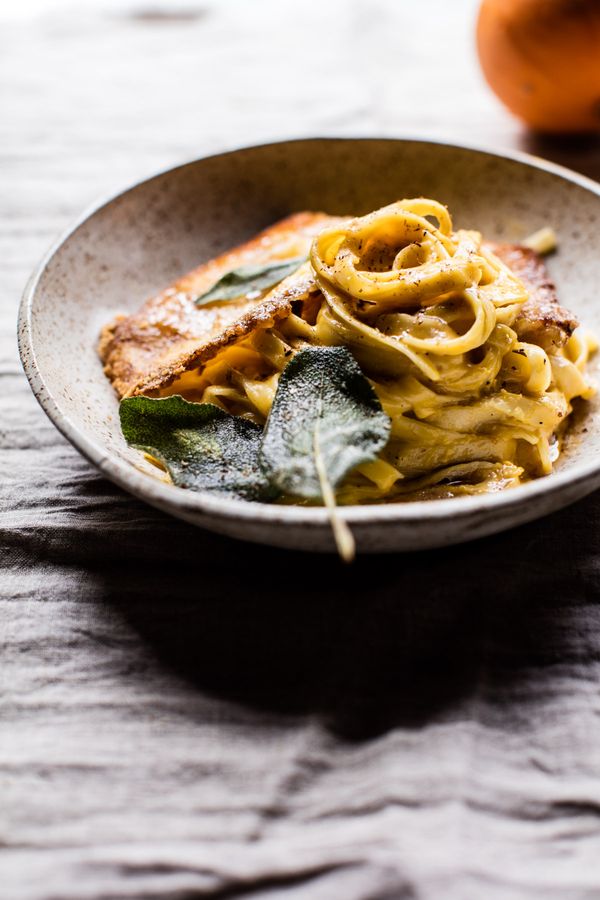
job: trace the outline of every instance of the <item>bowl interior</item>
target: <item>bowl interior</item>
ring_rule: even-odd
[[[145,299],[197,264],[244,240],[282,216],[301,209],[319,209],[331,213],[361,214],[402,197],[428,195],[448,205],[456,226],[480,229],[486,236],[515,242],[542,226],[552,225],[559,234],[559,250],[548,262],[562,302],[600,335],[600,305],[595,298],[600,279],[600,195],[554,171],[487,153],[435,143],[413,141],[333,139],[291,142],[242,150],[194,162],[144,182],[105,204],[74,229],[49,259],[34,285],[30,300],[29,341],[44,386],[71,432],[82,434],[105,454],[140,469],[140,455],[126,448],[118,428],[117,402],[95,352],[100,327],[117,314],[136,310]],[[580,466],[592,450],[600,449],[600,420],[595,403],[579,429],[587,428],[584,441],[575,435],[561,463],[563,470]]]

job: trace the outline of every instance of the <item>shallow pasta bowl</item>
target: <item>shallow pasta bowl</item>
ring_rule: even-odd
[[[102,203],[76,223],[50,251],[28,283],[20,309],[19,336],[22,361],[34,393],[51,420],[78,450],[119,486],[160,509],[205,528],[247,540],[306,550],[332,551],[335,547],[325,509],[251,503],[182,489],[160,481],[138,452],[127,447],[119,431],[117,401],[95,351],[100,327],[120,312],[134,312],[146,298],[201,262],[246,239],[282,216],[301,209],[323,210],[332,214],[363,213],[405,196],[430,196],[448,205],[458,227],[478,228],[489,238],[515,242],[545,225],[553,225],[559,234],[559,251],[548,261],[562,303],[600,334],[600,185],[551,163],[522,155],[499,155],[469,148],[416,140],[318,139],[266,145],[213,156],[159,174]],[[341,513],[353,529],[359,552],[421,549],[456,543],[505,529],[565,506],[600,486],[600,403],[595,399],[575,421],[568,449],[552,474],[502,493],[438,500],[342,508]]]

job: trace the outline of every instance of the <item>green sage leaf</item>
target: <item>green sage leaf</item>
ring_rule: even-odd
[[[310,499],[320,499],[326,506],[338,551],[344,562],[351,562],[355,554],[355,542],[347,523],[341,518],[336,507],[335,488],[348,473],[361,463],[374,460],[389,438],[391,424],[371,386],[348,350],[342,347],[310,347],[301,351],[288,363],[281,376],[266,427],[260,455],[261,462],[273,486],[282,493]]]
[[[248,500],[271,500],[277,492],[270,486],[261,469],[259,458],[262,429],[257,425],[245,419],[231,415],[214,405],[189,402],[179,395],[163,398],[133,397],[122,400],[120,406],[120,418],[123,435],[129,444],[154,456],[165,465],[174,483],[184,488],[222,493]]]
[[[202,306],[218,301],[224,301],[236,299],[255,292],[260,293],[273,287],[297,270],[305,262],[307,257],[298,257],[293,259],[279,260],[265,264],[242,266],[225,274],[206,292],[195,299],[195,305]]]
[[[297,353],[282,373],[266,427],[260,456],[267,475],[280,492],[311,499],[323,499],[323,472],[333,489],[360,463],[374,460],[387,442],[390,432],[390,419],[383,410],[375,392],[348,350],[343,347],[309,347]]]

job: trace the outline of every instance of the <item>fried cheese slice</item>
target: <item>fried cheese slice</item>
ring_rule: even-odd
[[[268,328],[290,313],[292,302],[305,295],[315,285],[308,262],[265,295],[255,297],[251,295],[198,307],[194,301],[228,272],[239,267],[307,256],[314,234],[337,219],[318,212],[299,212],[279,221],[247,242],[198,267],[155,296],[146,301],[138,312],[128,316],[119,316],[102,330],[98,350],[107,375],[119,397],[142,394],[155,395],[189,370],[198,368],[218,354],[220,350],[244,338],[258,327]]]
[[[536,344],[551,352],[553,348],[561,348],[579,324],[577,318],[559,304],[555,285],[550,276],[542,257],[532,249],[516,244],[494,244],[490,242],[487,246],[522,280],[529,293],[529,298],[521,308],[513,326],[520,340]]]

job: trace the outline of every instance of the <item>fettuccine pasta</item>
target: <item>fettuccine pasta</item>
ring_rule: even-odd
[[[337,492],[337,502],[347,504],[451,496],[503,489],[551,472],[573,399],[590,398],[595,390],[585,368],[597,344],[592,335],[582,327],[559,329],[560,339],[549,340],[540,317],[539,337],[522,339],[524,306],[532,301],[530,289],[475,231],[454,230],[448,209],[435,201],[421,198],[397,202],[363,217],[338,221],[318,233],[300,275],[313,274],[313,288],[294,304],[291,314],[271,328],[259,328],[197,370],[186,372],[160,394],[177,394],[216,405],[261,424],[267,420],[280,374],[294,354],[307,345],[347,346],[369,379],[391,421],[391,438],[378,460],[358,467],[343,483]]]

